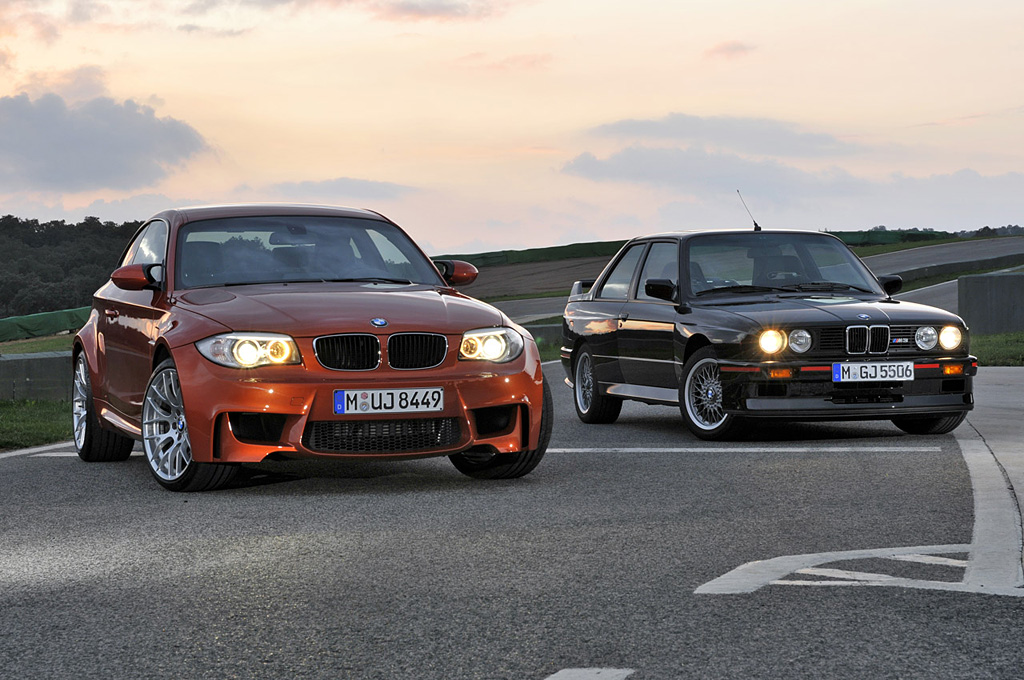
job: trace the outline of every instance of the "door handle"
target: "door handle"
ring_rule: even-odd
[[[119,315],[119,311],[112,309],[104,309],[104,315],[108,318],[117,318]]]

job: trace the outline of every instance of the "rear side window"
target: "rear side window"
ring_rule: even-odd
[[[619,260],[603,283],[596,297],[604,299],[624,300],[628,298],[630,284],[642,253],[646,244],[640,243],[630,247]]]

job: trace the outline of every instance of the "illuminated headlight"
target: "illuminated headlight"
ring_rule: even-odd
[[[301,356],[293,339],[287,335],[279,334],[245,333],[230,333],[210,337],[196,343],[196,347],[204,357],[218,364],[233,368],[252,368],[269,365],[297,364],[301,362]]]
[[[785,346],[785,336],[780,331],[774,330],[768,330],[761,333],[759,340],[759,345],[762,351],[769,354],[773,354],[782,350]]]
[[[940,331],[938,340],[943,349],[948,350],[952,350],[960,346],[962,339],[962,333],[959,328],[952,326],[946,326]]]
[[[798,353],[803,353],[807,351],[811,348],[812,341],[811,334],[805,330],[799,329],[790,332],[788,338],[789,345],[792,350]]]
[[[510,361],[516,358],[521,354],[524,344],[522,336],[511,328],[491,328],[468,331],[464,334],[460,345],[459,360],[476,360],[502,363]]]
[[[915,334],[915,342],[919,349],[924,350],[930,350],[934,348],[938,340],[938,334],[933,327],[919,327]]]

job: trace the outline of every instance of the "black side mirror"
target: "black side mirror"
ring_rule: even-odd
[[[887,295],[892,296],[902,290],[903,284],[902,276],[897,275],[885,275],[877,277],[877,278]]]
[[[669,279],[649,279],[645,282],[644,289],[644,293],[649,297],[664,300],[670,302],[677,302],[677,286]]]

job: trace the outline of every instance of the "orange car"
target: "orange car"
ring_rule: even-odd
[[[300,205],[240,205],[167,210],[147,221],[134,236],[109,281],[95,293],[91,316],[73,340],[74,436],[79,456],[86,461],[127,460],[136,440],[141,440],[150,469],[161,486],[174,491],[213,490],[231,481],[241,464],[272,458],[408,458],[448,455],[457,469],[475,478],[512,478],[530,473],[546,452],[552,425],[552,407],[537,348],[530,334],[493,307],[459,293],[453,286],[473,282],[478,271],[462,261],[430,261],[401,228],[377,213],[362,210]]]

